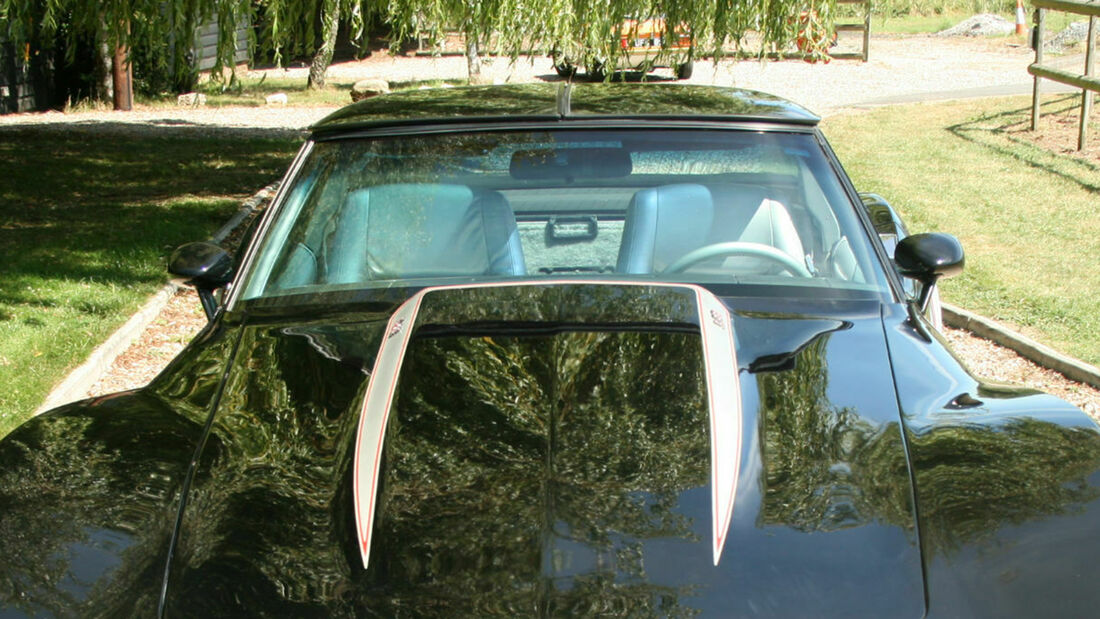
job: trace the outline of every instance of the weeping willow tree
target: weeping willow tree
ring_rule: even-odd
[[[362,41],[372,8],[382,3],[363,0],[48,0],[37,2],[22,0],[0,0],[0,31],[6,30],[7,38],[18,47],[46,48],[61,39],[72,63],[77,52],[93,40],[97,49],[105,49],[105,57],[115,56],[124,64],[130,63],[129,48],[135,32],[140,31],[145,40],[164,42],[170,71],[180,76],[192,71],[190,56],[198,26],[215,20],[218,25],[217,50],[213,72],[218,75],[222,68],[232,64],[236,46],[236,33],[241,24],[253,24],[258,13],[262,13],[264,26],[260,44],[281,60],[283,53],[312,55],[309,83],[311,87],[323,87],[325,72],[331,62],[340,23],[350,24],[352,41]]]
[[[259,4],[266,16],[264,32],[261,41],[263,47],[274,51],[277,62],[281,62],[284,52],[312,56],[307,86],[311,88],[324,88],[327,68],[331,63],[341,22],[349,23],[351,40],[362,44],[365,39],[367,27],[376,9],[382,3],[366,0],[263,0]]]
[[[497,52],[515,59],[528,49],[613,65],[625,52],[618,37],[621,24],[628,19],[663,18],[670,29],[677,25],[685,25],[692,33],[694,52],[721,57],[730,49],[763,54],[769,50],[785,46],[801,36],[810,15],[814,23],[830,27],[835,10],[834,0],[387,0],[382,9],[386,18],[393,26],[398,39],[427,36],[438,41],[446,30],[458,29],[465,35],[471,78],[479,72],[478,47],[490,37]],[[802,47],[814,55],[824,55],[828,42],[825,38],[818,38]],[[668,55],[673,37],[664,36],[660,53]]]
[[[137,31],[145,40],[163,42],[163,53],[170,70],[179,76],[192,70],[190,57],[197,27],[212,20],[218,23],[220,31],[217,47],[216,71],[231,62],[235,51],[237,26],[251,19],[252,6],[249,0],[59,0],[0,0],[0,29],[17,48],[26,47],[31,54],[60,44],[66,51],[65,62],[72,64],[78,52],[88,49],[89,42],[103,56],[111,59],[116,109],[127,109],[132,96],[130,45]]]
[[[483,46],[491,44],[496,52],[515,59],[530,49],[544,54],[552,51],[587,61],[614,64],[624,52],[617,36],[624,19],[663,18],[670,27],[686,26],[692,32],[694,53],[720,56],[730,49],[764,52],[798,39],[805,15],[813,15],[815,23],[831,24],[836,0],[253,0],[0,0],[0,28],[18,49],[27,44],[46,47],[60,38],[66,40],[69,60],[90,41],[114,55],[116,64],[128,65],[131,60],[128,49],[136,26],[148,40],[165,41],[171,69],[181,74],[191,70],[189,57],[197,26],[215,19],[220,26],[214,73],[233,62],[238,25],[254,23],[258,12],[264,16],[262,37],[251,42],[274,52],[278,61],[285,53],[312,55],[309,85],[322,87],[341,23],[349,24],[352,41],[362,43],[373,16],[389,23],[398,42],[418,35],[439,39],[446,31],[460,30],[465,36],[470,79],[477,80]],[[660,53],[668,55],[671,37],[665,36]]]

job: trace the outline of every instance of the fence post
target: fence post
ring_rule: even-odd
[[[1045,13],[1045,9],[1041,8],[1037,8],[1034,14],[1035,32],[1032,41],[1035,47],[1035,65],[1041,65],[1043,61],[1043,48]],[[1031,131],[1037,131],[1040,112],[1041,78],[1035,75],[1034,79],[1032,108]]]
[[[862,62],[868,62],[869,58],[870,39],[872,14],[872,0],[866,0],[866,5],[864,26],[863,39],[863,47]]]
[[[862,38],[863,48],[861,52],[844,52],[830,55],[834,58],[859,59],[864,62],[868,62],[869,56],[872,9],[871,0],[836,0],[837,4],[861,5],[865,7],[861,23],[835,23],[834,36],[840,32],[862,32]]]
[[[1088,123],[1093,101],[1093,94],[1091,90],[1086,89],[1082,91],[1082,106],[1079,132],[1078,151],[1082,151],[1086,148],[1088,133]],[[1096,42],[1096,24],[1097,18],[1090,15],[1087,43],[1084,75],[1087,77],[1093,75],[1094,61],[1094,50]]]

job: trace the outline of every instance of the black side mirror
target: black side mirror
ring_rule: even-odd
[[[896,247],[894,259],[898,272],[903,276],[915,279],[923,284],[918,301],[921,311],[925,309],[936,282],[941,278],[952,277],[962,272],[965,264],[965,257],[963,249],[958,239],[951,235],[940,233],[923,233],[908,236],[901,240]]]
[[[212,292],[225,286],[232,280],[235,270],[235,265],[232,256],[218,245],[210,242],[193,242],[181,246],[174,251],[169,260],[168,271],[187,285],[194,286],[199,294],[202,305],[208,319],[212,318],[218,306]]]

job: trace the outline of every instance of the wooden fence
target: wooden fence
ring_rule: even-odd
[[[1093,93],[1100,92],[1100,79],[1093,77],[1097,19],[1100,15],[1100,2],[1079,0],[1032,0],[1032,5],[1036,8],[1034,17],[1035,29],[1032,40],[1035,50],[1035,62],[1028,67],[1028,71],[1034,78],[1031,130],[1037,130],[1040,114],[1041,79],[1047,79],[1082,89],[1082,99],[1078,146],[1078,150],[1084,150],[1088,135],[1088,123],[1092,107]],[[1045,14],[1047,10],[1061,11],[1090,17],[1086,43],[1085,66],[1083,75],[1043,65],[1044,55],[1043,43],[1045,31]]]
[[[835,24],[836,32],[863,32],[863,41],[862,52],[850,53],[843,53],[831,54],[832,58],[849,59],[859,59],[866,63],[869,58],[870,35],[871,29],[871,0],[836,0],[837,4],[864,4],[864,10],[863,21],[855,23],[839,23]]]

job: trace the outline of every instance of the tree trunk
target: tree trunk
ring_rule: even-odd
[[[324,4],[322,39],[322,44],[315,54],[311,63],[307,85],[311,90],[325,87],[325,74],[332,60],[337,36],[340,17],[340,13],[335,1],[331,0]]]
[[[112,77],[114,109],[120,111],[131,111],[133,102],[132,75],[132,68],[129,57],[129,46],[119,43],[115,47],[112,59]],[[123,30],[128,36],[130,25],[128,21]]]
[[[107,26],[101,22],[100,30],[97,35],[97,42],[95,52],[94,76],[95,88],[94,98],[100,101],[113,101],[112,53],[107,41]]]
[[[479,83],[481,78],[481,64],[478,47],[478,37],[475,30],[471,29],[465,33],[466,47],[466,54],[468,66],[468,79],[471,84]]]

